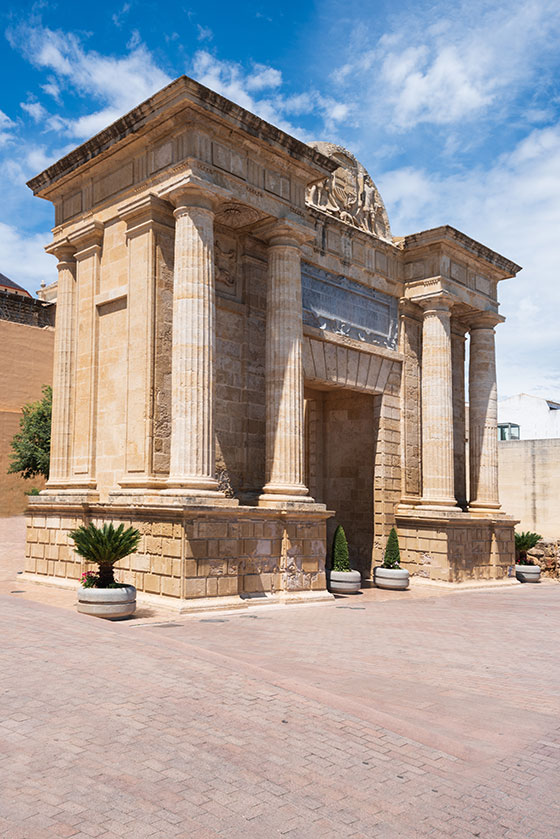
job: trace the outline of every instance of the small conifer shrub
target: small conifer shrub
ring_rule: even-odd
[[[351,571],[349,560],[348,544],[343,527],[340,524],[336,529],[333,540],[332,563],[333,570],[339,572],[347,572]]]
[[[382,568],[395,569],[400,568],[400,553],[397,533],[394,527],[391,530],[388,538]]]

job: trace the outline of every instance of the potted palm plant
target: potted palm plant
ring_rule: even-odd
[[[81,584],[78,590],[78,612],[113,620],[129,616],[134,613],[136,606],[136,590],[134,586],[116,582],[114,576],[114,565],[120,560],[132,553],[136,552],[141,537],[139,531],[132,527],[125,528],[123,523],[116,528],[110,523],[106,523],[100,528],[91,523],[87,526],[81,526],[68,534],[75,544],[75,552],[90,562],[98,565],[98,572],[87,571],[83,574]]]
[[[528,532],[515,533],[516,567],[516,577],[521,582],[540,582],[541,568],[531,557],[528,557],[527,552],[536,546],[542,537],[538,533],[526,531]]]
[[[409,585],[409,571],[400,567],[400,552],[397,533],[394,527],[391,530],[387,541],[383,564],[374,568],[374,583],[377,587],[385,589],[402,590],[406,590]]]
[[[349,559],[349,553],[347,540],[342,525],[339,525],[336,529],[333,540],[332,559],[332,568],[329,574],[329,588],[331,592],[343,594],[356,593],[360,590],[361,582],[361,575],[359,571],[351,569]]]

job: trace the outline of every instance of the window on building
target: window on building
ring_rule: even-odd
[[[510,423],[499,423],[498,426],[498,439],[502,441],[507,440],[520,440],[520,427],[518,424]]]

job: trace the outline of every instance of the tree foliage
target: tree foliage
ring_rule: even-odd
[[[23,416],[20,421],[20,431],[12,438],[11,445],[13,452],[8,473],[21,473],[23,478],[30,478],[41,475],[48,479],[49,474],[52,400],[52,388],[44,385],[42,389],[43,394],[42,398],[35,402],[24,405],[22,409]]]
[[[400,568],[400,551],[397,533],[394,527],[391,530],[388,538],[382,567],[390,569]]]
[[[97,587],[102,588],[107,588],[115,585],[113,565],[121,559],[137,551],[141,535],[137,528],[129,527],[125,529],[124,524],[120,524],[116,529],[112,523],[106,523],[100,528],[91,522],[87,527],[83,525],[69,533],[70,538],[74,541],[75,552],[89,561],[97,564],[99,568]]]
[[[517,558],[517,562],[523,562],[527,563],[527,551],[535,547],[537,543],[541,540],[542,536],[534,532],[527,531],[519,533],[515,532],[515,547]]]
[[[333,542],[332,563],[332,567],[334,571],[350,571],[349,554],[348,545],[344,530],[341,524],[336,529]]]

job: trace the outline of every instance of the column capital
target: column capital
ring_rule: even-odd
[[[402,318],[406,317],[421,321],[423,313],[419,307],[418,303],[405,297],[401,297],[399,300],[399,316]]]
[[[469,324],[453,316],[452,315],[451,324],[451,334],[465,341],[466,334],[469,330]]]
[[[162,190],[159,194],[160,198],[167,200],[174,206],[176,211],[184,207],[189,207],[203,209],[215,212],[219,204],[231,198],[230,191],[190,173],[183,176]]]
[[[154,194],[150,193],[136,198],[118,207],[117,211],[119,216],[127,225],[127,236],[139,228],[143,228],[146,224],[157,223],[170,227],[174,224],[171,215],[171,208],[168,202]]]
[[[255,235],[266,241],[269,247],[282,246],[299,248],[306,242],[312,241],[315,235],[315,231],[311,228],[296,221],[286,218],[276,218],[267,221],[254,230]]]
[[[425,297],[413,299],[414,304],[415,303],[423,309],[424,315],[434,313],[434,312],[450,314],[455,301],[450,293],[443,291],[442,292],[438,292]]]
[[[478,329],[492,329],[497,325],[505,321],[505,317],[492,311],[477,312],[473,317],[469,318],[468,327],[471,331]]]
[[[64,237],[64,239],[56,240],[43,248],[47,253],[55,256],[58,260],[60,266],[69,263],[75,263],[75,256],[76,246],[70,243],[67,237]]]
[[[102,246],[104,231],[104,224],[93,218],[85,224],[68,234],[68,241],[75,247],[75,258],[79,259],[93,248],[98,248]]]

